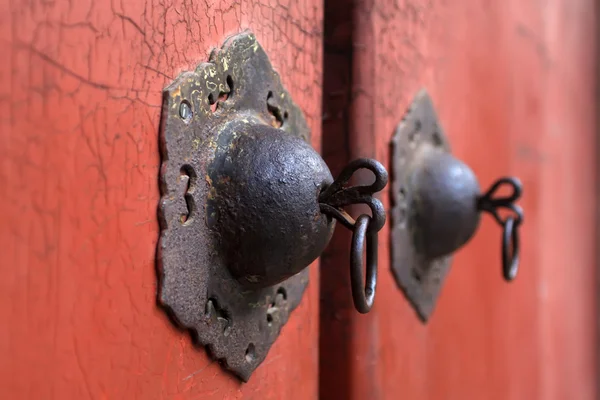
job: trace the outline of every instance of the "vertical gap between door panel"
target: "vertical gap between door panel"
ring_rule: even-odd
[[[349,290],[350,286],[348,269],[349,257],[350,232],[344,229],[337,229],[321,258],[319,361],[319,393],[321,399],[348,399],[352,397],[350,381],[352,374],[353,351],[352,344],[352,315],[354,311]],[[352,38],[352,2],[341,0],[324,0],[324,40],[323,71],[322,155],[335,177],[347,163],[350,157],[349,133],[352,81],[352,61],[353,57]]]

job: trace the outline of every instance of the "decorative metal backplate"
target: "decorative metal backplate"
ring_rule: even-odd
[[[403,119],[397,127],[392,142],[392,161],[393,177],[391,195],[393,205],[392,210],[391,243],[392,269],[397,282],[422,321],[427,321],[433,310],[442,285],[451,264],[451,256],[429,259],[418,252],[415,246],[414,232],[418,229],[410,221],[414,220],[410,205],[416,200],[412,188],[411,178],[420,161],[419,154],[424,150],[431,150],[450,152],[450,147],[439,123],[430,97],[425,90],[420,90]]]
[[[208,63],[202,63],[193,71],[183,73],[164,90],[164,95],[160,150],[162,158],[160,177],[161,198],[159,212],[161,232],[158,249],[159,302],[179,326],[190,331],[197,345],[205,345],[210,354],[246,382],[254,370],[265,358],[269,349],[294,308],[298,306],[308,282],[307,269],[280,284],[264,289],[246,290],[231,276],[217,245],[215,226],[218,222],[218,217],[206,202],[212,195],[208,169],[218,147],[219,131],[234,121],[270,124],[309,142],[310,133],[301,111],[292,101],[288,92],[284,89],[265,52],[251,33],[243,33],[228,39],[222,48],[213,52]]]

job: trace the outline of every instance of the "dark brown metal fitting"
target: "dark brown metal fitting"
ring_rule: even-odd
[[[299,304],[308,282],[307,266],[320,255],[329,242],[337,219],[353,232],[350,272],[353,298],[358,311],[367,313],[373,304],[377,272],[377,234],[385,222],[385,211],[380,201],[372,196],[387,184],[387,171],[375,160],[359,159],[349,164],[335,181],[321,157],[310,145],[310,133],[301,111],[282,85],[267,56],[252,34],[243,33],[228,40],[222,48],[212,53],[209,63],[200,64],[195,71],[184,73],[165,89],[161,135],[161,201],[159,209],[161,232],[158,251],[159,302],[178,325],[190,331],[197,343],[205,346],[212,355],[243,380],[247,380],[262,361],[294,309]],[[351,176],[357,169],[369,169],[375,174],[375,184],[368,186],[347,187]],[[360,215],[355,222],[343,209],[346,205],[367,203],[373,213]],[[362,258],[366,240],[366,282],[363,287]]]
[[[421,91],[397,129],[393,141],[393,170],[394,176],[392,188],[392,268],[397,281],[421,319],[426,322],[432,312],[444,279],[450,266],[451,254],[468,242],[477,230],[482,211],[489,212],[503,228],[501,247],[503,277],[508,281],[514,279],[518,270],[519,256],[519,242],[518,229],[523,219],[523,212],[515,203],[522,194],[521,183],[515,178],[500,178],[486,193],[482,193],[477,178],[470,168],[451,154],[448,142],[439,124],[430,98],[425,91]],[[497,197],[496,192],[503,186],[509,186],[512,192],[509,196]],[[509,210],[509,216],[501,217],[499,209]]]

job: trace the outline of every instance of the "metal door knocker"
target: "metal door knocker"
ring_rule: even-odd
[[[190,332],[197,343],[205,346],[214,358],[242,379],[247,380],[266,355],[292,311],[297,307],[308,283],[307,266],[319,256],[328,244],[337,220],[353,232],[350,269],[352,294],[357,310],[362,313],[368,312],[373,304],[377,274],[377,236],[386,219],[384,207],[373,195],[386,186],[388,178],[385,168],[375,160],[359,159],[349,164],[335,181],[321,157],[310,145],[310,132],[302,113],[282,85],[267,56],[252,34],[244,33],[228,39],[223,48],[213,52],[208,63],[200,64],[195,71],[182,73],[164,92],[160,150],[162,158],[160,177],[161,198],[159,212],[161,232],[158,249],[159,302],[177,324]],[[351,177],[357,169],[368,169],[376,176],[373,185],[347,187]],[[342,208],[355,203],[368,204],[372,215],[362,214],[355,221]],[[366,282],[363,287],[363,251],[366,252]]]
[[[424,90],[418,94],[406,115],[397,128],[393,140],[392,224],[391,231],[392,269],[397,282],[421,319],[426,322],[432,312],[444,279],[450,267],[452,253],[465,244],[474,234],[478,226],[482,212],[489,212],[502,227],[501,251],[502,275],[508,282],[516,277],[519,264],[519,228],[523,221],[523,211],[514,203],[521,197],[522,187],[518,179],[505,177],[496,181],[487,192],[481,193],[477,178],[469,167],[451,155],[448,142],[439,124],[431,99]],[[511,193],[507,196],[497,196],[497,192],[504,187],[508,188]],[[499,212],[503,209],[509,213],[504,218]]]

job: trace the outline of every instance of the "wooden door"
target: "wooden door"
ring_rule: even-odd
[[[596,104],[596,5],[592,0],[520,1],[394,1],[357,1],[352,9],[343,1],[326,1],[323,150],[327,161],[336,167],[357,156],[374,157],[390,165],[390,141],[395,128],[416,94],[423,86],[430,93],[455,154],[473,168],[484,188],[503,175],[519,176],[524,185],[521,271],[515,281],[507,285],[500,277],[500,228],[487,216],[474,239],[457,253],[429,324],[420,323],[390,274],[389,225],[380,234],[380,275],[374,308],[367,316],[355,313],[346,291],[347,237],[338,234],[323,259],[321,319],[321,398],[372,399],[596,399],[597,365],[597,327],[595,254]],[[389,192],[381,196],[389,211]]]
[[[594,399],[597,393],[597,310],[595,305],[596,103],[596,6],[592,0],[506,1],[378,0],[346,2],[342,0],[108,1],[4,1],[0,1],[0,172],[0,273],[0,397],[10,399],[318,399]],[[485,188],[501,175],[516,175],[523,181],[526,218],[522,233],[522,268],[516,281],[507,285],[500,276],[499,228],[487,217],[473,240],[458,252],[430,323],[420,323],[393,279],[390,269],[389,225],[380,233],[378,294],[371,314],[359,315],[352,306],[348,276],[349,233],[339,228],[322,259],[322,269],[311,266],[311,282],[301,304],[248,384],[242,384],[192,345],[189,335],[174,328],[156,304],[155,252],[158,235],[158,130],[162,90],[179,72],[191,69],[228,36],[248,28],[254,32],[309,122],[314,146],[320,148],[323,127],[323,154],[335,175],[351,159],[361,156],[377,158],[389,167],[391,135],[419,88],[427,88],[456,155],[471,165]],[[389,190],[380,197],[390,207]]]
[[[311,283],[298,309],[294,312],[260,369],[255,372],[250,382],[244,385],[228,374],[201,349],[193,348],[189,335],[175,329],[156,304],[155,252],[158,235],[157,208],[159,198],[158,179],[159,164],[158,135],[162,90],[179,73],[207,60],[209,52],[231,34],[250,28],[266,50],[289,92],[304,111],[312,132],[313,146],[320,146],[322,23],[322,1],[156,1],[150,0],[106,1],[0,1],[0,47],[3,60],[0,64],[0,164],[0,240],[3,249],[0,258],[0,397],[4,399],[145,399],[173,398],[214,399],[252,398],[259,399],[316,399],[318,388],[318,274],[315,266],[311,267]]]

